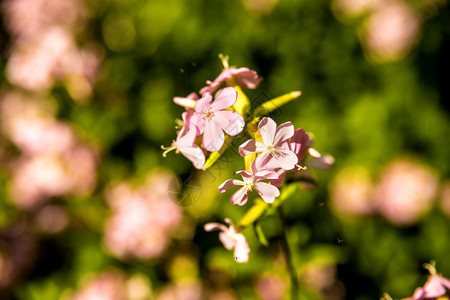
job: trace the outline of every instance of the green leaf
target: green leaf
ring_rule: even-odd
[[[257,119],[268,114],[276,109],[281,106],[297,98],[301,95],[301,91],[294,91],[289,93],[270,100],[262,104],[257,108],[255,109],[254,114],[254,118]]]
[[[257,221],[256,221],[253,226],[255,233],[257,237],[261,244],[267,247],[269,246],[269,244],[266,238],[262,229],[261,222]]]

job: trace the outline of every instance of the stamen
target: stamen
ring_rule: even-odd
[[[268,148],[267,146],[267,151],[268,151],[270,155],[276,158],[278,158],[280,156],[280,152],[279,149],[278,149],[274,146],[269,146]]]
[[[165,150],[162,155],[164,157],[166,157],[168,153],[174,150],[177,152],[178,152],[177,147],[175,143],[175,141],[173,141],[171,146],[169,147],[167,147],[163,145],[161,145],[161,149]]]
[[[308,168],[306,166],[302,166],[298,164],[295,165],[296,169],[297,167],[297,170],[301,171],[299,170],[305,170]]]
[[[228,59],[229,61],[229,56],[224,56],[221,52],[219,55],[219,59],[220,59],[225,69],[228,69],[229,67]]]

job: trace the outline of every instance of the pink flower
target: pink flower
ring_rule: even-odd
[[[295,168],[291,171],[298,172],[303,169],[300,163],[305,156],[308,150],[309,137],[307,133],[302,129],[296,129],[294,134],[287,143],[289,149],[297,155],[298,162]],[[278,187],[282,185],[284,181],[286,173],[286,169],[280,169],[278,172],[279,178],[270,181],[270,183]]]
[[[233,78],[238,86],[239,85],[241,88],[246,87],[252,89],[256,88],[262,79],[258,77],[258,74],[254,71],[247,68],[241,68],[237,69],[232,67],[230,68],[225,68],[217,78],[213,81],[207,81],[208,86],[205,87],[200,90],[200,94],[209,93],[213,93],[218,90],[222,82],[225,82]]]
[[[185,120],[185,124],[183,128],[178,132],[177,139],[173,141],[171,147],[160,146],[164,150],[163,157],[166,157],[167,153],[174,150],[178,153],[180,153],[190,160],[193,164],[195,168],[200,169],[204,169],[205,156],[202,150],[199,146],[194,143],[196,136],[196,127],[186,124],[186,113],[183,113],[183,119]]]
[[[402,299],[404,300],[411,300],[430,299],[434,299],[445,295],[447,290],[450,290],[450,280],[439,275],[435,273],[435,275],[430,276],[428,280],[425,284],[423,288],[421,287],[417,288],[414,293],[412,297]]]
[[[239,171],[235,173],[241,175],[244,181],[233,179],[227,180],[220,185],[218,189],[221,194],[230,188],[236,186],[242,186],[239,190],[232,195],[230,202],[234,205],[234,204],[243,205],[247,202],[249,194],[254,188],[266,203],[273,203],[275,198],[280,195],[278,188],[268,183],[259,182],[266,179],[274,179],[278,178],[278,174],[274,171],[266,170],[257,171],[255,161],[252,162],[251,168],[252,172],[244,171]]]
[[[241,115],[235,111],[223,110],[230,107],[237,101],[237,92],[233,87],[228,87],[223,89],[212,103],[212,95],[209,93],[205,93],[201,99],[196,102],[194,115],[190,118],[190,124],[196,125],[200,133],[203,133],[203,145],[206,150],[212,152],[220,150],[224,143],[224,130],[229,136],[234,136],[242,132],[245,123]]]
[[[231,250],[234,249],[234,257],[236,261],[240,263],[244,262],[248,262],[250,249],[245,237],[242,233],[237,232],[231,220],[226,217],[225,222],[229,224],[229,228],[222,224],[218,223],[209,223],[205,224],[204,229],[207,231],[218,230],[222,230],[219,234],[219,238],[222,243],[227,250]]]
[[[271,118],[265,117],[259,122],[258,129],[263,142],[260,142],[253,139],[249,140],[241,145],[239,149],[240,156],[244,156],[255,153],[261,153],[255,160],[255,165],[258,170],[265,169],[272,169],[281,168],[286,170],[290,170],[294,168],[298,161],[297,155],[292,151],[289,148],[286,141],[294,135],[294,127],[291,122],[284,123],[277,127],[277,124]]]

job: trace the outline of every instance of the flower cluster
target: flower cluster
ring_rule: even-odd
[[[288,174],[300,173],[304,178],[313,178],[309,168],[329,169],[334,162],[332,157],[321,154],[312,147],[312,137],[302,129],[296,129],[290,121],[279,125],[272,119],[265,116],[278,107],[299,97],[301,92],[295,91],[268,101],[253,110],[250,109],[251,104],[244,92],[244,88],[256,88],[261,80],[256,72],[247,68],[235,68],[228,65],[228,57],[219,56],[225,68],[215,80],[207,82],[207,86],[200,90],[201,98],[194,92],[185,97],[175,97],[174,102],[186,109],[182,116],[182,125],[170,147],[161,147],[165,150],[163,154],[164,158],[170,150],[174,150],[189,159],[197,169],[205,170],[214,164],[232,143],[225,142],[238,135],[247,136],[248,140],[240,145],[238,150],[245,162],[245,170],[235,172],[243,179],[228,179],[217,188],[221,194],[233,187],[240,187],[231,197],[231,204],[243,205],[247,203],[251,192],[256,191],[265,204],[272,204],[281,194],[281,189]],[[241,222],[236,227],[229,218],[225,218],[230,227],[216,223],[205,224],[205,230],[210,231],[216,229],[222,230],[218,236],[227,250],[234,249],[236,262],[248,262],[249,245],[240,231],[248,225]],[[250,218],[255,220],[262,216],[262,212]]]

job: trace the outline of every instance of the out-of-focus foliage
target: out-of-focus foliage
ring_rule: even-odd
[[[134,299],[287,299],[290,279],[278,247],[281,227],[276,217],[268,216],[258,223],[270,245],[262,245],[251,227],[244,230],[251,248],[249,263],[238,265],[213,232],[204,232],[203,223],[229,218],[237,222],[250,206],[231,206],[227,197],[218,193],[217,187],[235,171],[244,169],[244,162],[237,152],[240,137],[207,172],[197,171],[184,156],[172,154],[163,159],[160,145],[169,145],[176,136],[176,121],[184,110],[172,102],[173,97],[196,92],[221,72],[219,52],[230,56],[230,64],[255,69],[264,79],[258,88],[247,93],[251,102],[257,104],[294,90],[302,90],[302,97],[270,113],[277,123],[289,121],[315,135],[315,148],[334,155],[337,163],[331,173],[316,172],[320,185],[313,192],[301,188],[283,202],[288,235],[303,299],[378,299],[385,291],[395,299],[409,296],[424,283],[428,272],[420,267],[434,258],[442,275],[450,277],[450,155],[449,62],[450,14],[447,0],[388,1],[312,0],[149,0],[6,0],[1,3],[0,170],[0,299]]]

